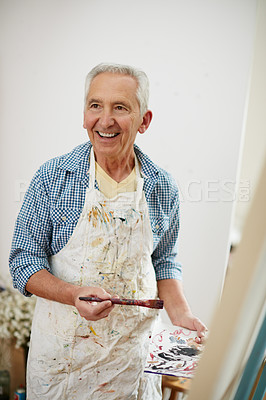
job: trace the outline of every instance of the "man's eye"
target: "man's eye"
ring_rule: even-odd
[[[90,108],[96,109],[99,108],[99,104],[94,103],[90,105]]]
[[[120,111],[125,110],[125,107],[119,105],[115,107],[117,108],[116,109]]]

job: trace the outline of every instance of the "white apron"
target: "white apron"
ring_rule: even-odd
[[[27,400],[34,400],[98,400],[103,399],[157,400],[161,399],[161,380],[159,376],[143,373],[144,366],[148,350],[149,338],[158,310],[134,306],[116,306],[107,318],[96,321],[87,321],[79,315],[75,307],[44,299],[38,297],[33,320],[27,372]],[[153,241],[147,205],[143,189],[143,180],[140,176],[137,159],[135,160],[137,180],[137,192],[123,193],[112,199],[108,199],[94,187],[95,179],[95,162],[92,148],[91,154],[89,187],[86,191],[84,207],[73,233],[66,246],[50,259],[52,273],[62,280],[81,286],[98,286],[113,294],[117,294],[121,297],[141,299],[157,297],[157,288],[155,274],[151,259]]]

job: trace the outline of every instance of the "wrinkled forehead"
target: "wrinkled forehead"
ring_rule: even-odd
[[[138,83],[136,79],[132,76],[120,73],[102,72],[95,76],[91,81],[87,97],[87,102],[90,97],[99,97],[103,98],[116,97],[122,97],[126,98],[130,101],[135,102],[139,105],[139,102],[137,96]]]

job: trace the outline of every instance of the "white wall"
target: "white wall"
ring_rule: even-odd
[[[96,1],[74,0],[0,0],[1,76],[1,154],[1,226],[0,266],[3,278],[8,276],[7,261],[15,218],[20,206],[24,187],[40,164],[52,157],[66,152],[87,139],[82,126],[83,88],[85,74],[96,64],[103,61],[111,61],[139,66],[147,72],[151,83],[150,106],[154,113],[154,118],[148,132],[136,142],[159,164],[172,172],[180,186],[182,201],[181,209],[180,260],[183,264],[185,290],[195,313],[208,323],[221,287],[227,258],[228,241],[233,203],[232,184],[226,182],[235,182],[252,54],[256,14],[256,0],[192,0],[188,1],[140,0],[100,0]]]

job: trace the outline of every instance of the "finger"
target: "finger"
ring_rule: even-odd
[[[109,300],[104,300],[100,302],[90,301],[85,301],[79,300],[79,310],[83,312],[81,313],[86,315],[90,314],[95,315],[99,314],[106,309],[113,306],[112,302]],[[85,315],[80,315],[83,316]]]
[[[112,310],[113,310],[114,306],[110,301],[106,301],[101,303],[96,303],[96,306],[92,306],[93,308],[89,311],[91,311],[88,316],[88,312],[87,314],[84,318],[87,320],[97,321],[97,320],[108,317],[108,316]],[[104,302],[106,306],[104,308],[104,304],[103,304]],[[110,306],[107,305],[110,304]]]
[[[197,317],[194,322],[195,330],[196,328],[199,337],[204,337],[207,331],[207,328]]]
[[[90,289],[90,293],[89,296],[93,296],[98,297],[102,299],[109,299],[111,298],[111,294],[105,291],[103,288],[102,288],[97,287],[93,288],[93,294],[91,290]]]
[[[206,335],[208,330],[206,326],[198,319],[197,318],[194,324],[195,328],[196,328],[198,337],[195,338],[195,341],[199,344],[204,344],[206,341]]]
[[[204,344],[206,342],[206,338],[204,337],[196,337],[195,339],[196,343],[200,344]]]
[[[98,302],[88,302],[90,306],[92,306],[93,313],[96,315],[102,314],[101,313],[109,308],[113,308],[114,306],[110,300],[104,300],[106,301]]]

